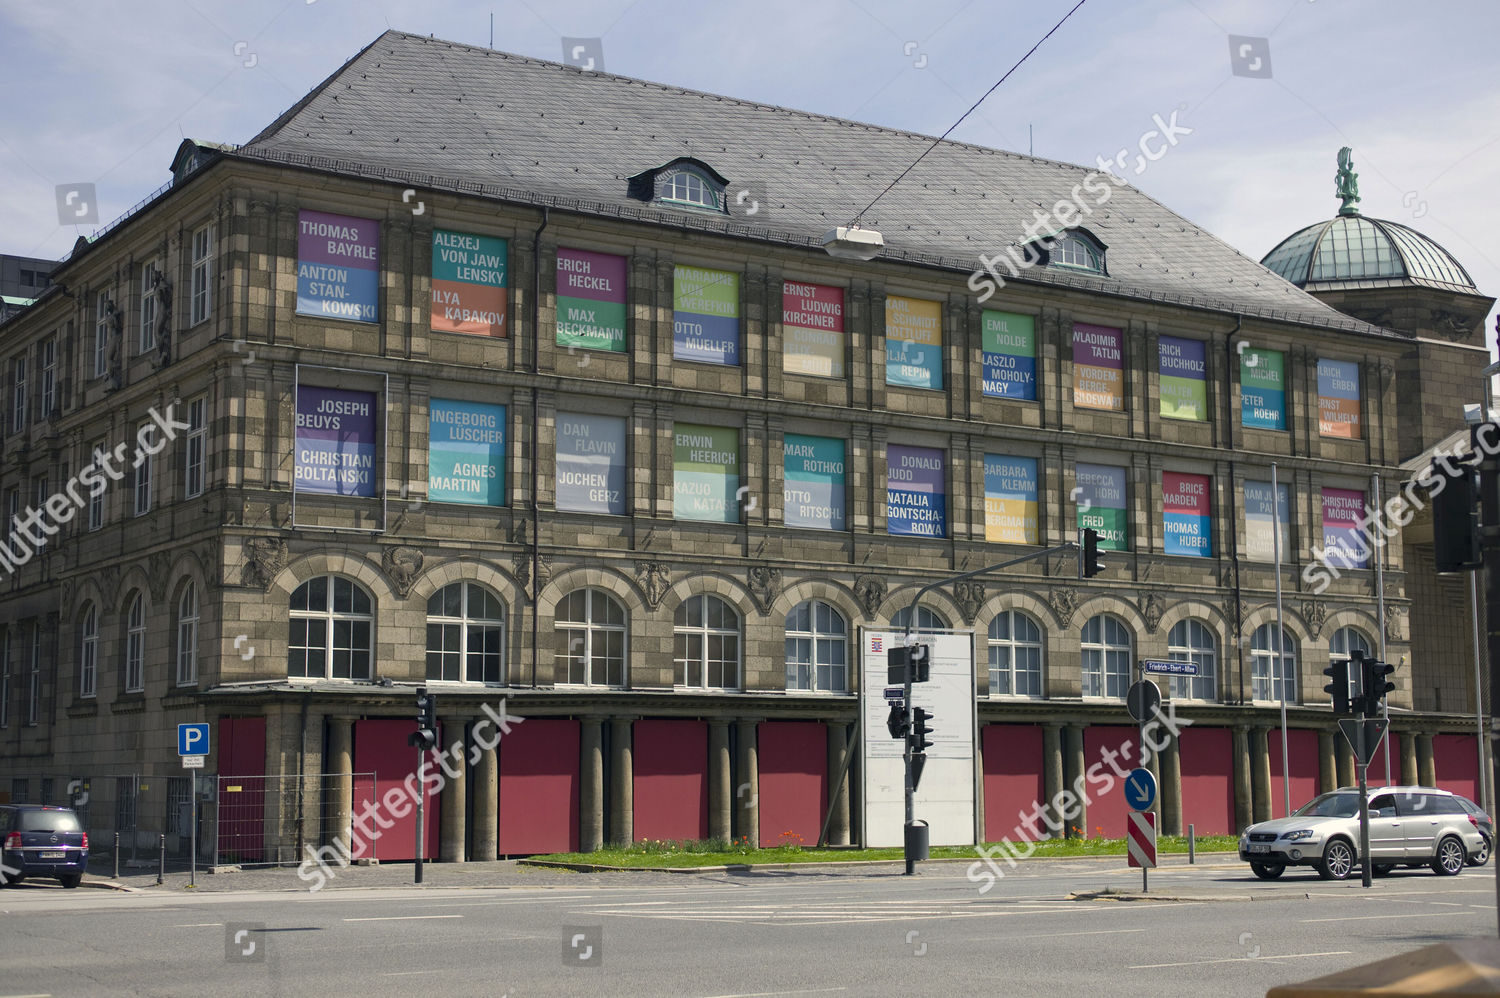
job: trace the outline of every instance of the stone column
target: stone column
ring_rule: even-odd
[[[466,857],[466,774],[465,723],[457,719],[449,719],[443,726],[443,761],[448,764],[435,768],[443,771],[444,785],[441,793],[440,852],[439,858],[443,862],[464,862]]]
[[[733,795],[731,760],[729,741],[729,723],[727,719],[709,719],[708,728],[708,838],[728,840],[731,836]]]
[[[827,808],[833,813],[828,821],[827,845],[845,845],[850,843],[851,787],[854,771],[852,764],[837,798],[832,801],[831,809],[827,800],[820,802],[820,814]],[[847,742],[847,724],[842,721],[827,722],[827,751],[828,781],[827,792],[831,793],[838,773],[844,764]]]
[[[1162,780],[1160,752],[1153,751],[1148,744],[1146,751],[1148,753],[1146,767],[1156,780],[1158,790],[1150,809],[1156,816],[1156,826],[1159,832],[1163,829],[1163,807]]]
[[[602,721],[597,718],[583,718],[580,725],[580,850],[584,852],[595,851],[603,846],[605,830],[604,811],[604,772],[602,744]]]
[[[1400,782],[1405,785],[1417,785],[1419,781],[1418,773],[1417,748],[1415,732],[1401,732],[1400,739]],[[1387,732],[1387,738],[1391,737],[1395,733]]]
[[[341,851],[352,856],[352,798],[353,794],[352,739],[353,718],[335,716],[329,718],[327,770],[331,776],[326,792],[328,800],[327,823],[322,830],[324,840],[329,844],[337,844]]]
[[[1040,803],[1047,804],[1054,800],[1063,787],[1064,773],[1062,737],[1063,729],[1057,725],[1043,725],[1043,792],[1045,800]],[[1035,832],[1036,837],[1052,838],[1056,836],[1045,823],[1038,823]],[[1009,834],[1011,830],[1006,828],[1005,834]]]
[[[1063,729],[1064,743],[1064,790],[1070,795],[1081,779],[1085,779],[1085,756],[1084,727],[1077,725],[1068,725]],[[1077,805],[1078,815],[1065,821],[1065,837],[1077,837],[1074,828],[1087,830],[1087,807],[1080,799]],[[1053,813],[1054,820],[1063,820],[1061,815]]]
[[[1178,738],[1173,737],[1155,758],[1159,760],[1160,798],[1162,829],[1163,834],[1172,835],[1186,834],[1183,819],[1181,785],[1180,746]]]
[[[1355,764],[1352,747],[1348,744],[1348,740],[1341,734],[1335,739],[1337,758],[1338,786],[1343,787],[1354,786],[1356,782],[1355,769]]]
[[[1416,737],[1416,750],[1418,783],[1422,786],[1435,786],[1435,764],[1433,752],[1433,735],[1428,733],[1418,733]]]
[[[1334,790],[1338,786],[1337,779],[1336,740],[1342,737],[1341,732],[1322,730],[1318,731],[1319,756],[1319,793],[1325,793]]]
[[[1251,729],[1250,737],[1253,813],[1253,821],[1258,822],[1270,820],[1273,812],[1271,798],[1270,765],[1268,743],[1269,729],[1261,727]]]
[[[611,800],[609,834],[611,843],[627,845],[633,842],[633,777],[632,720],[627,718],[611,719],[611,771],[610,782]]]
[[[739,782],[735,789],[735,819],[734,836],[748,838],[753,848],[760,845],[759,813],[758,803],[759,789],[757,732],[757,721],[741,719],[736,722],[737,736],[737,758]]]
[[[479,743],[477,760],[470,775],[472,780],[474,841],[471,848],[474,861],[492,861],[498,859],[498,759],[496,749],[492,744],[488,749]],[[498,731],[479,736],[487,740]],[[519,806],[524,802],[512,802]]]
[[[1234,782],[1234,798],[1236,829],[1237,833],[1254,823],[1253,799],[1249,742],[1249,728],[1237,725],[1232,731],[1232,763]]]

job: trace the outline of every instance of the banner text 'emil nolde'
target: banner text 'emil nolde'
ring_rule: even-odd
[[[376,420],[376,393],[302,385],[298,387],[295,435],[296,460],[295,486],[298,491],[323,494],[371,497],[375,496]]]
[[[297,314],[373,323],[378,322],[378,296],[379,274],[378,255],[379,223],[374,220],[304,210],[299,212]]]
[[[1034,317],[992,310],[982,312],[982,342],[983,364],[982,392],[985,396],[1035,401],[1036,397],[1036,373]]]

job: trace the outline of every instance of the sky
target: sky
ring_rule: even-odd
[[[169,180],[170,161],[182,137],[243,143],[388,28],[482,46],[499,50],[561,61],[573,50],[612,73],[934,135],[944,132],[1072,7],[1076,0],[764,0],[753,5],[659,0],[496,0],[488,5],[426,0],[142,0],[101,2],[0,0],[0,252],[61,259],[75,242],[130,210]],[[1494,198],[1500,153],[1500,78],[1491,65],[1500,5],[1492,0],[1088,0],[952,134],[954,139],[1076,163],[1096,165],[1176,113],[1177,143],[1125,179],[1257,260],[1296,229],[1333,216],[1337,151],[1352,146],[1364,214],[1413,226],[1453,252],[1484,293],[1500,296],[1500,199]],[[72,224],[82,204],[59,205],[59,192],[94,184],[98,224]]]

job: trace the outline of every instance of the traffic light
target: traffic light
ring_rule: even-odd
[[[416,701],[417,713],[417,730],[408,737],[408,744],[422,749],[431,749],[437,744],[437,721],[434,695],[430,694],[423,688],[418,688]]]
[[[932,718],[931,712],[915,706],[912,710],[912,718],[911,731],[908,737],[911,741],[912,749],[915,754],[923,753],[925,749],[933,744],[929,738],[932,733],[930,722]]]
[[[888,730],[893,739],[900,739],[905,737],[908,731],[908,714],[902,701],[892,701],[890,705],[891,709],[887,721]]]
[[[1081,577],[1090,579],[1104,570],[1104,565],[1099,555],[1098,542],[1099,536],[1097,531],[1091,528],[1084,528],[1083,533],[1083,539],[1080,552],[1081,570]]]
[[[1332,660],[1329,666],[1322,670],[1324,675],[1329,676],[1331,681],[1322,688],[1331,695],[1334,714],[1339,715],[1351,713],[1351,703],[1349,693],[1349,661],[1344,659]]]
[[[1434,557],[1437,572],[1446,573],[1472,570],[1482,567],[1479,533],[1479,519],[1475,473],[1472,467],[1461,465],[1457,476],[1451,475],[1446,467],[1434,461],[1430,476],[1436,480],[1432,492]]]
[[[1367,659],[1363,661],[1363,685],[1362,706],[1365,717],[1372,718],[1379,716],[1381,705],[1388,693],[1396,689],[1395,684],[1385,678],[1395,671],[1395,666],[1376,660]]]
[[[911,668],[911,683],[928,682],[930,678],[930,646],[923,644],[917,644],[910,647],[891,647],[888,652],[888,682],[892,684],[904,684],[907,680],[907,668]]]

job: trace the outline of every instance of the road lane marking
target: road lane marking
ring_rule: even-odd
[[[212,927],[221,926],[225,923],[219,922],[215,922],[213,923],[199,923],[177,924],[169,927]]]
[[[849,989],[842,987],[837,988],[815,989],[754,993],[748,993],[729,995],[709,996],[709,998],[770,998],[770,996],[779,996],[843,992]]]
[[[1290,959],[1333,956],[1338,955],[1352,955],[1351,951],[1331,951],[1325,952],[1276,955],[1263,954],[1257,957],[1243,957],[1196,961],[1132,966],[1126,969],[1158,969],[1218,964],[1234,962],[1263,962]]]
[[[1388,914],[1369,916],[1353,916],[1299,920],[1304,923],[1314,923],[1335,922],[1357,920],[1371,920],[1408,919],[1428,917],[1450,917],[1455,913],[1420,913],[1406,915]]]
[[[466,916],[454,914],[455,915],[398,916],[346,918],[341,921],[350,922],[388,921],[397,920],[422,920],[445,919],[460,919]]]

